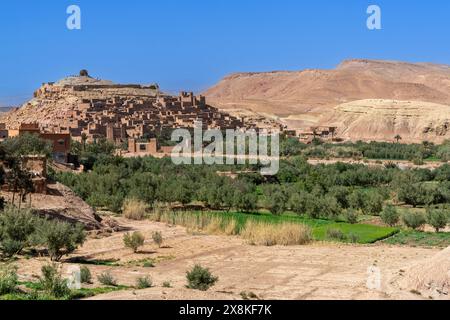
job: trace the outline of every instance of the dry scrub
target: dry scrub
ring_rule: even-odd
[[[242,229],[239,228],[238,223],[234,218],[216,216],[206,213],[201,213],[195,214],[188,212],[172,212],[168,210],[155,210],[151,218],[155,221],[176,225],[180,225],[186,227],[190,233],[203,232],[208,234],[221,235],[239,235],[251,244],[268,246],[279,245],[287,246],[294,245],[305,245],[313,240],[311,228],[305,225],[294,223],[271,224],[255,222],[250,219],[245,224]]]
[[[250,244],[257,245],[271,246],[276,245],[290,246],[293,245],[303,245],[312,241],[312,233],[310,228],[304,225],[291,223],[285,223],[278,225],[258,223],[249,220],[240,235],[245,239],[248,240]]]
[[[161,222],[173,225],[178,225],[186,227],[190,233],[204,232],[208,234],[221,235],[237,235],[238,233],[237,223],[234,218],[228,219],[206,213],[178,212],[174,212],[163,208],[159,208],[154,210],[154,211],[150,218],[154,221]]]
[[[145,216],[146,212],[148,208],[147,204],[145,202],[135,199],[126,199],[124,203],[123,212],[123,216],[128,219],[133,220],[143,220]]]

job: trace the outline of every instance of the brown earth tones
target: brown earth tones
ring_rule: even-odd
[[[54,183],[47,186],[47,194],[31,194],[31,207],[33,211],[40,215],[72,223],[80,223],[84,225],[88,231],[96,230],[100,232],[117,230],[117,226],[108,219],[103,219],[96,214],[95,210],[86,203],[67,187],[59,183]],[[14,195],[10,192],[3,191],[2,194],[7,201],[11,202]],[[22,203],[22,208],[28,208],[30,205],[30,200],[28,195],[26,202]],[[16,205],[17,205],[18,194],[15,195]]]
[[[335,121],[330,121],[329,113],[337,106],[347,104],[337,110],[337,117],[343,137],[354,140],[362,135],[364,140],[392,140],[396,134],[402,134],[407,141],[429,140],[439,142],[445,138],[450,139],[450,117],[447,106],[450,105],[450,67],[446,65],[363,60],[346,60],[334,70],[307,70],[295,72],[284,71],[259,73],[237,73],[226,77],[215,86],[204,92],[208,99],[213,105],[225,109],[245,109],[261,114],[275,115],[292,129],[300,129],[312,125],[333,125]],[[351,102],[370,99],[362,106],[357,103],[356,111],[351,108],[350,112],[342,111],[344,107],[348,109]],[[400,102],[375,102],[381,100],[397,100]],[[370,127],[363,127],[371,119],[373,123]],[[367,112],[363,107],[373,108]],[[436,105],[427,104],[423,102],[435,103]],[[428,133],[422,133],[428,128]]]
[[[409,287],[400,288],[397,284],[398,277],[403,278],[406,269],[419,263],[423,263],[437,254],[439,250],[431,249],[389,246],[383,244],[367,246],[317,243],[305,246],[281,247],[257,247],[248,245],[239,237],[213,236],[187,233],[184,228],[146,221],[130,221],[120,218],[118,223],[129,231],[137,230],[144,234],[148,240],[143,248],[136,254],[123,247],[123,233],[116,233],[107,238],[91,239],[71,257],[95,260],[114,260],[121,266],[89,266],[93,275],[94,287],[100,287],[96,276],[108,270],[117,279],[119,284],[133,286],[138,277],[149,276],[153,279],[154,288],[139,290],[132,289],[98,296],[91,299],[141,299],[145,300],[158,299],[241,299],[240,293],[244,291],[252,292],[262,299],[426,299],[428,296],[420,296],[411,292]],[[219,279],[217,285],[205,292],[186,289],[186,271],[197,263],[209,268]],[[19,262],[21,279],[33,281],[39,274],[40,266],[46,263],[45,259],[27,259]],[[367,289],[368,268],[375,265],[380,268],[382,285],[380,290],[371,290]],[[163,248],[159,248],[150,240],[153,231],[161,231],[164,238]],[[146,268],[142,266],[142,259],[154,259],[156,268]],[[163,288],[164,281],[169,281],[173,288]],[[66,261],[64,271],[71,264]],[[441,300],[449,297],[442,295]]]

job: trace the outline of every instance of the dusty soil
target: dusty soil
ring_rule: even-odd
[[[146,221],[134,222],[122,219],[117,219],[121,226],[126,227],[128,231],[139,230],[149,239],[139,254],[133,254],[123,246],[123,232],[114,234],[108,238],[91,239],[70,258],[83,258],[91,260],[115,260],[121,266],[89,266],[95,282],[93,286],[98,287],[97,275],[109,270],[121,285],[135,285],[137,277],[150,276],[153,280],[155,287],[150,289],[121,291],[94,297],[95,299],[241,299],[240,293],[244,291],[256,293],[261,299],[417,299],[421,297],[394,285],[405,269],[434,256],[439,250],[418,248],[396,247],[383,245],[361,246],[316,243],[308,246],[284,247],[257,247],[248,245],[238,237],[232,237],[188,234],[184,228]],[[220,278],[218,284],[207,292],[202,292],[186,289],[185,272],[196,263],[207,267]],[[38,276],[40,267],[49,261],[43,258],[23,260],[19,262],[21,278],[31,280]],[[368,269],[374,266],[381,270],[381,287],[378,291],[367,289]],[[162,231],[165,240],[163,248],[158,248],[151,241],[152,231]],[[156,267],[147,269],[141,265],[143,259],[154,259]],[[163,288],[164,281],[169,281],[173,288]],[[62,269],[67,269],[70,264],[66,259]]]
[[[37,194],[35,193],[31,195],[31,207],[34,211],[42,216],[46,216],[50,218],[54,218],[73,223],[80,223],[84,225],[87,230],[96,230],[99,232],[108,231],[112,231],[116,229],[115,224],[108,219],[103,219],[96,214],[95,210],[74,193],[71,189],[59,183],[51,183],[47,185],[47,194]],[[12,202],[13,194],[10,192],[2,192],[2,196],[4,196],[8,202]],[[27,196],[27,201],[22,203],[22,207],[26,208],[30,207],[30,196]],[[17,194],[15,197],[17,206],[18,197]]]

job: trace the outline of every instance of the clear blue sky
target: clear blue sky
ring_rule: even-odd
[[[1,2],[0,7],[0,105],[17,103],[27,99],[42,82],[54,81],[85,68],[94,76],[125,83],[146,83],[157,82],[167,91],[189,90],[200,91],[215,83],[227,74],[240,71],[297,70],[307,68],[331,68],[346,58],[369,58],[444,63],[450,65],[450,2],[441,0],[414,1],[410,0],[344,0],[340,1],[322,0],[131,0],[124,1],[87,0],[18,0]],[[381,6],[383,31],[369,31],[366,27],[366,9],[371,3]],[[69,31],[66,27],[66,8],[72,4],[80,5],[82,12],[82,31]]]

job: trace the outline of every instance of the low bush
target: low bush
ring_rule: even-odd
[[[416,230],[421,228],[425,225],[426,221],[426,220],[423,214],[419,213],[409,212],[403,214],[402,219],[404,223],[407,227]]]
[[[163,237],[161,232],[157,231],[155,231],[154,233],[153,231],[152,238],[155,244],[157,244],[159,248],[161,248],[163,241]]]
[[[86,238],[86,234],[84,228],[81,224],[74,225],[64,222],[44,220],[40,225],[37,237],[37,242],[46,247],[52,261],[60,261],[62,257],[75,251],[79,246],[83,244]]]
[[[186,275],[188,283],[187,288],[196,290],[207,291],[210,287],[214,286],[217,281],[218,281],[218,277],[213,276],[209,270],[209,269],[203,267],[199,265],[195,265],[192,270],[188,271]]]
[[[381,218],[384,223],[392,227],[396,226],[399,223],[400,219],[400,215],[398,211],[394,206],[390,205],[389,205],[382,211],[381,216]]]
[[[359,219],[359,212],[354,209],[347,209],[344,214],[345,218],[346,221],[351,224],[355,224],[358,223]]]
[[[148,207],[146,203],[140,200],[134,199],[126,199],[124,203],[123,212],[123,216],[128,219],[133,220],[143,220],[145,217]]]
[[[427,222],[435,229],[438,234],[440,230],[445,228],[448,222],[448,216],[446,211],[442,209],[433,209],[429,208],[428,210],[427,208]]]
[[[349,242],[355,244],[359,242],[360,238],[359,236],[353,233],[348,234],[348,238],[347,236]]]
[[[4,266],[0,268],[0,296],[3,295],[16,293],[18,284],[17,268],[12,266]]]
[[[70,295],[71,291],[68,286],[68,283],[66,279],[63,279],[56,266],[54,265],[48,265],[42,267],[41,272],[42,270],[42,275],[39,282],[39,285],[44,292],[56,298],[61,298],[66,297]]]
[[[81,283],[85,284],[89,284],[92,283],[92,276],[90,271],[88,267],[84,266],[83,265],[80,269],[80,273]]]
[[[162,287],[165,288],[172,288],[172,285],[170,281],[165,281],[164,283],[163,281]]]
[[[102,284],[108,286],[115,287],[117,286],[117,282],[115,278],[112,276],[110,272],[104,272],[98,276],[98,281]]]
[[[32,239],[34,234],[37,222],[37,219],[30,210],[20,210],[12,206],[8,206],[4,211],[0,213],[0,249],[3,255],[10,258],[17,254],[20,254],[23,250],[31,245],[33,241]]]
[[[125,234],[123,240],[125,247],[132,249],[134,253],[137,253],[139,248],[143,246],[145,241],[145,237],[139,232],[135,232],[132,234],[128,234],[130,233]]]
[[[346,240],[346,236],[345,235],[341,230],[333,228],[329,228],[328,230],[327,228],[327,238],[334,240],[337,240],[342,241]]]
[[[141,277],[137,279],[136,287],[139,289],[144,289],[151,288],[153,285],[153,283],[150,277]]]

